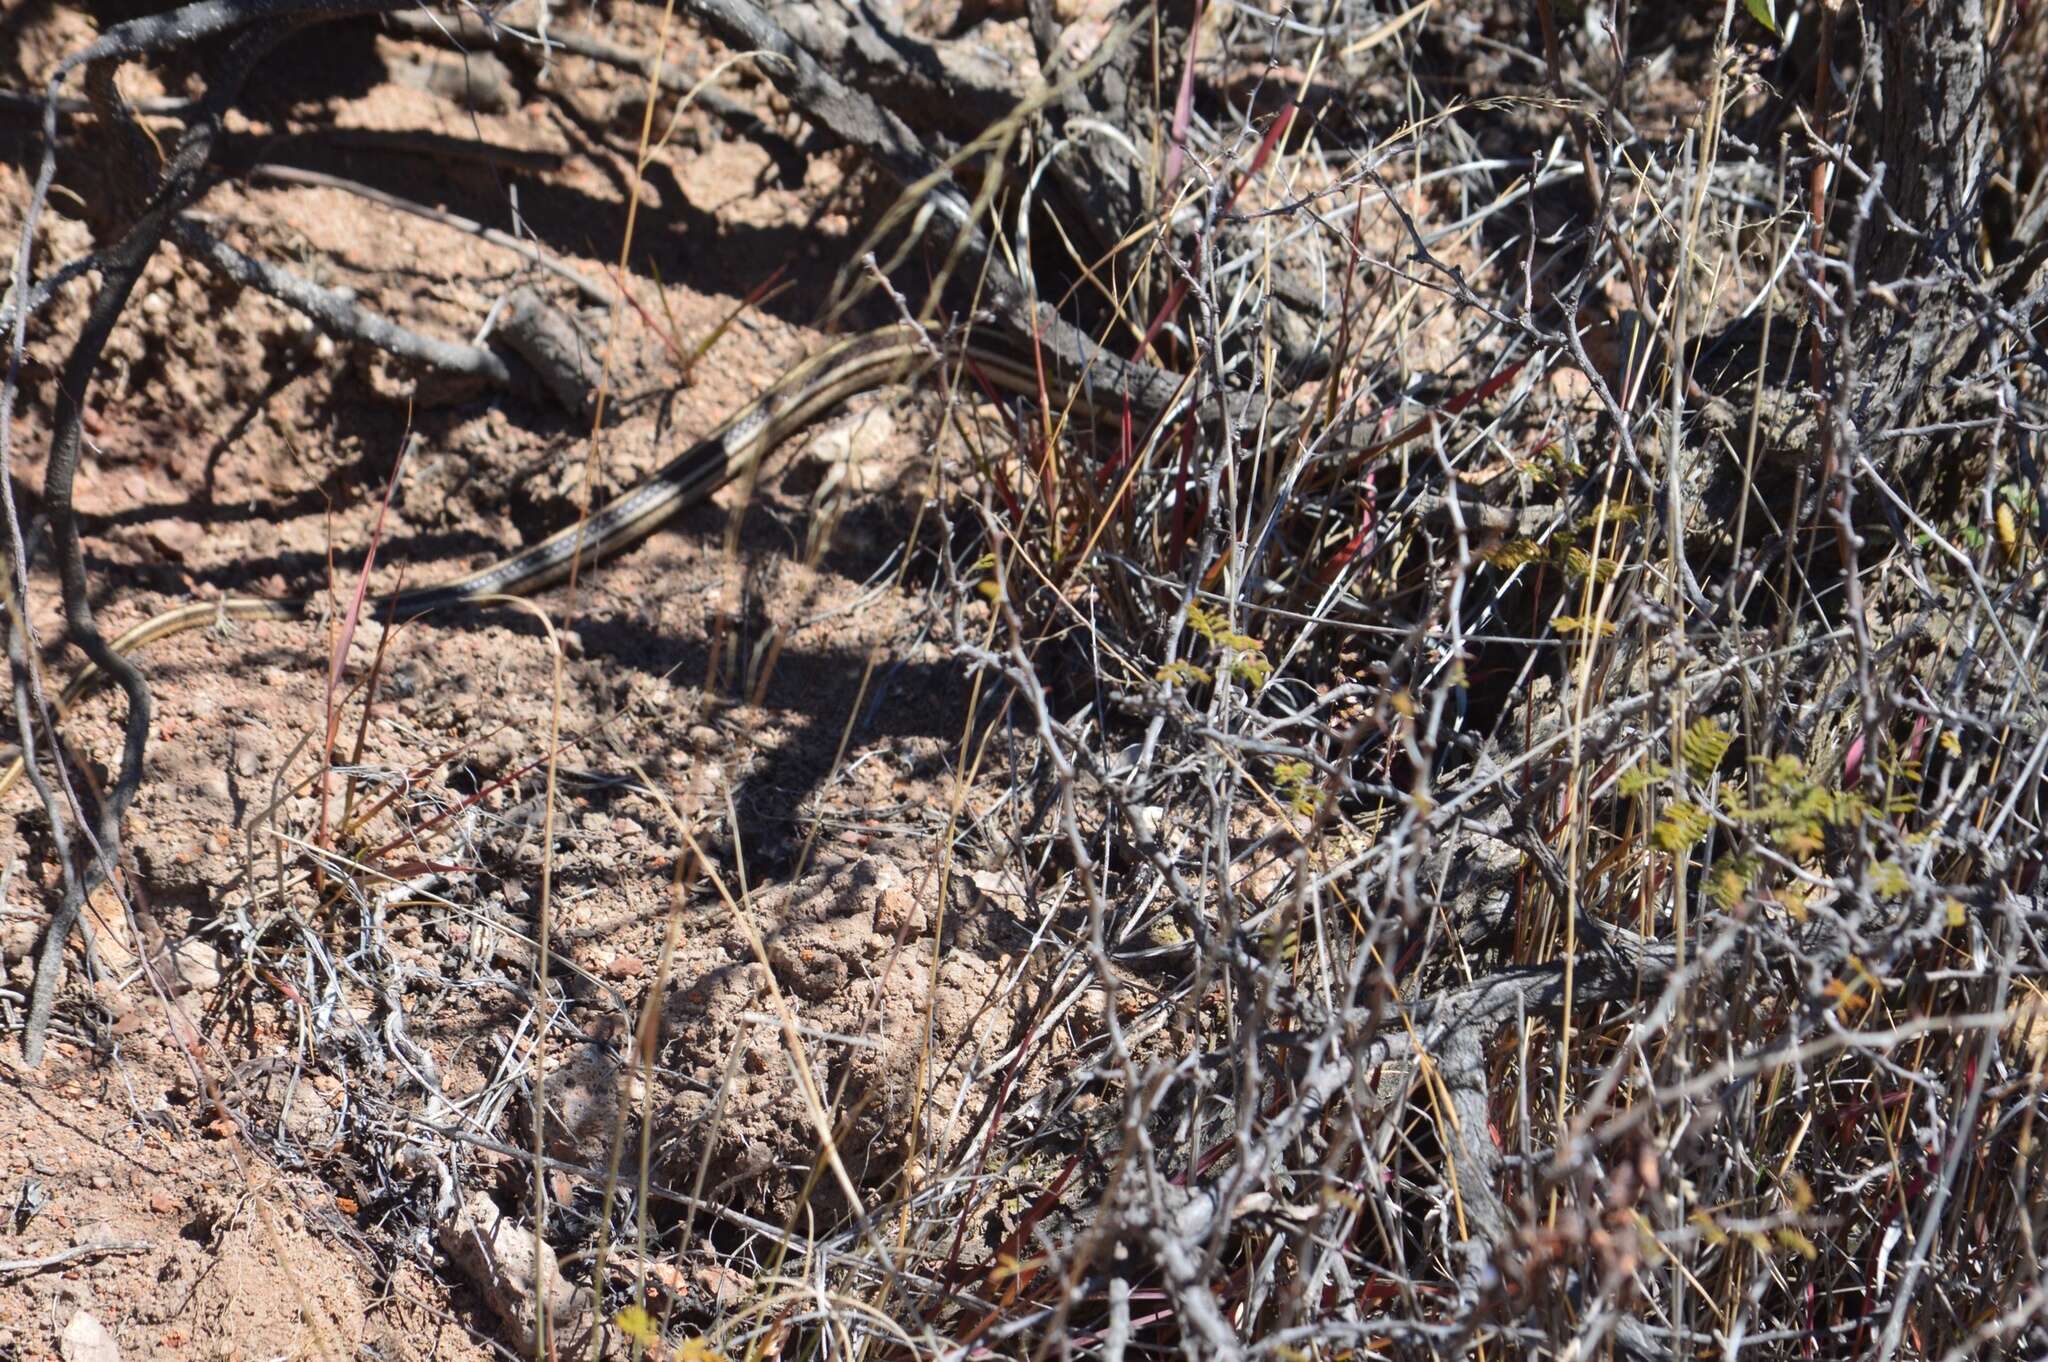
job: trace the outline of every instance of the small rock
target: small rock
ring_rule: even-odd
[[[176,1213],[179,1208],[179,1202],[167,1192],[159,1190],[150,1194],[147,1204],[151,1212],[160,1215],[170,1215]]]
[[[923,908],[909,889],[904,887],[892,887],[883,891],[879,896],[874,913],[874,928],[880,934],[905,938],[920,936],[927,930],[928,920]]]
[[[640,977],[645,973],[646,965],[639,957],[630,953],[621,952],[613,955],[604,971],[610,978],[622,980]]]
[[[815,463],[829,467],[834,464],[858,464],[875,456],[895,435],[895,424],[885,408],[875,407],[866,411],[843,416],[823,429],[812,439],[807,456]]]
[[[720,1307],[730,1309],[746,1301],[754,1288],[753,1279],[722,1264],[710,1264],[697,1268],[694,1274],[698,1283]]]
[[[120,1351],[114,1339],[96,1318],[84,1310],[78,1310],[71,1318],[60,1338],[60,1354],[65,1362],[120,1362]]]
[[[26,957],[32,953],[40,935],[41,925],[35,918],[15,916],[0,916],[0,961],[9,961]]]
[[[1084,1036],[1094,1036],[1106,1030],[1109,1001],[1108,993],[1100,987],[1091,987],[1083,992],[1077,1001],[1072,1013],[1077,1031]]]
[[[208,992],[218,987],[222,976],[218,951],[210,944],[197,940],[186,940],[177,947],[173,956],[174,972],[180,991]]]
[[[543,1341],[535,1338],[534,1323],[540,1298],[545,1298],[555,1337],[545,1341],[549,1351],[570,1357],[584,1350],[595,1322],[590,1294],[574,1286],[561,1275],[554,1251],[543,1243],[537,1247],[533,1227],[518,1225],[499,1211],[486,1192],[479,1190],[440,1231],[438,1241],[495,1312],[503,1325],[503,1338],[518,1356],[532,1356]]]

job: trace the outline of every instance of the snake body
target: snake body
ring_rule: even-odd
[[[863,391],[919,376],[940,357],[931,340],[894,326],[843,341],[798,364],[710,433],[644,480],[578,522],[518,552],[467,575],[430,586],[391,592],[364,602],[367,610],[398,619],[476,603],[491,597],[528,595],[565,580],[577,566],[610,556],[642,540],[681,511],[699,503],[772,452],[782,442],[843,401]],[[293,620],[305,617],[323,597],[233,597],[190,604],[162,612],[119,635],[110,646],[125,656],[167,637],[224,620]],[[1034,371],[999,353],[970,345],[966,353],[987,381],[1015,391],[1036,391]],[[56,705],[59,718],[103,680],[105,673],[89,665],[69,682]],[[0,796],[4,796],[24,773],[18,754],[0,775]]]

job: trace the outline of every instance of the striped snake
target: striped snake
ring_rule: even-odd
[[[475,603],[491,597],[528,595],[567,579],[576,566],[610,556],[642,540],[680,511],[698,504],[836,405],[863,391],[915,377],[931,367],[940,353],[928,339],[897,325],[843,341],[802,362],[683,453],[585,519],[487,567],[437,585],[394,592],[365,601],[366,609],[400,618]],[[323,597],[292,598],[230,597],[166,610],[118,636],[109,646],[124,656],[164,638],[223,620],[295,620],[305,617]],[[971,343],[964,351],[977,373],[996,386],[1033,395],[1039,390],[1035,369],[1006,355]],[[59,718],[105,678],[101,669],[89,664],[65,688],[56,706]],[[23,776],[23,765],[18,753],[0,775],[0,798]]]

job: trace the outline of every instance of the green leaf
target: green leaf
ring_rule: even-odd
[[[1232,671],[1237,677],[1255,690],[1264,687],[1271,678],[1273,668],[1260,651],[1249,651],[1240,654],[1233,660]]]
[[[1776,1232],[1779,1242],[1785,1247],[1795,1252],[1808,1261],[1814,1261],[1818,1256],[1818,1249],[1807,1236],[1795,1228],[1787,1226],[1779,1228]],[[1752,10],[1763,0],[1749,0]]]
[[[1696,784],[1705,784],[1719,766],[1733,742],[1733,735],[1713,720],[1701,720],[1687,727],[1681,739],[1680,753],[1690,777]]]
[[[1590,576],[1600,583],[1614,579],[1620,565],[1616,560],[1596,556],[1577,546],[1568,547],[1563,556],[1563,567],[1574,581],[1581,581]]]
[[[652,1316],[643,1306],[629,1305],[616,1314],[612,1323],[626,1336],[646,1348],[654,1348],[660,1340],[658,1325]]]
[[[1552,620],[1552,626],[1561,636],[1574,636],[1582,632],[1592,632],[1601,637],[1613,636],[1618,630],[1613,622],[1592,617],[1580,617],[1559,615]]]
[[[1653,763],[1645,763],[1622,774],[1617,785],[1618,793],[1625,798],[1633,798],[1670,774],[1669,768]]]
[[[1780,32],[1774,11],[1774,0],[1744,0],[1749,14],[1776,36]]]
[[[1541,561],[1547,556],[1547,550],[1535,540],[1523,537],[1510,540],[1483,555],[1489,564],[1504,571],[1510,571],[1530,563]]]
[[[1664,814],[1652,831],[1652,839],[1659,848],[1674,855],[1683,852],[1704,838],[1714,825],[1711,814],[1698,806],[1685,802],[1677,802],[1667,807]]]
[[[1710,900],[1723,911],[1731,911],[1740,904],[1760,869],[1759,862],[1752,856],[1725,857],[1715,865],[1706,880],[1705,890]]]

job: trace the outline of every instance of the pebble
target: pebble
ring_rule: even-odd
[[[175,949],[174,957],[178,981],[185,989],[207,992],[218,987],[221,979],[220,958],[216,949],[208,943],[197,940],[188,940]]]

